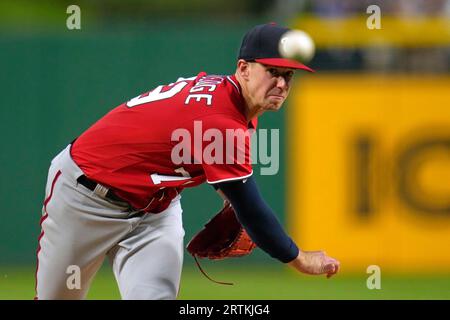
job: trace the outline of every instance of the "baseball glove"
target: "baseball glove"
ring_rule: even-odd
[[[218,260],[233,257],[240,257],[250,254],[256,245],[251,239],[248,234],[237,219],[235,212],[230,203],[226,201],[224,206],[221,211],[205,224],[204,228],[191,239],[187,246],[187,250],[194,258],[199,268],[206,277],[212,281],[223,284],[233,284],[229,283],[216,281],[208,277],[199,264],[197,258],[207,258],[213,260]]]

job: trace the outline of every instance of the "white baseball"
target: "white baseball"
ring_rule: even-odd
[[[315,51],[315,46],[314,42],[310,36],[306,32],[299,30],[290,30],[284,34],[280,40],[279,45],[279,51],[281,56],[285,58],[298,60],[303,63],[307,63],[313,58]]]

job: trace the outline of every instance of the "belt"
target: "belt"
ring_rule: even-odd
[[[84,175],[81,175],[77,180],[77,182],[89,189],[102,198],[116,202],[120,202],[129,205],[127,202],[118,196],[110,189],[88,178]]]

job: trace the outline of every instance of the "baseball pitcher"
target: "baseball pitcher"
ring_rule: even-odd
[[[257,118],[265,112],[279,110],[289,93],[291,80],[296,70],[313,71],[298,61],[282,58],[278,50],[278,44],[288,29],[273,24],[257,25],[247,32],[241,44],[235,74],[227,76],[202,73],[190,78],[180,78],[172,83],[159,86],[116,107],[94,124],[53,158],[49,169],[41,220],[42,231],[39,238],[36,278],[36,299],[85,299],[92,280],[106,257],[110,259],[122,299],[175,299],[178,293],[184,252],[181,197],[182,190],[206,182],[212,185],[227,203],[224,213],[211,221],[200,235],[191,241],[188,250],[196,256],[220,258],[245,254],[257,246],[274,258],[306,274],[331,276],[339,271],[339,262],[320,251],[302,251],[286,233],[259,192],[252,174],[249,133],[257,127]],[[80,283],[75,289],[67,284],[67,269],[74,266],[80,271]],[[201,141],[188,138],[200,135],[205,138]],[[231,146],[227,138],[231,134],[233,138]],[[210,150],[213,139],[215,148]]]

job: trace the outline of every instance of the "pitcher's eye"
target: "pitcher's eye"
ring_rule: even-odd
[[[290,81],[292,78],[294,74],[294,72],[292,71],[288,71],[290,72],[286,72],[286,75],[285,73],[284,77],[287,82],[291,82]]]
[[[275,77],[279,77],[280,75],[277,69],[273,68],[269,68],[268,70],[271,75],[271,76]]]

